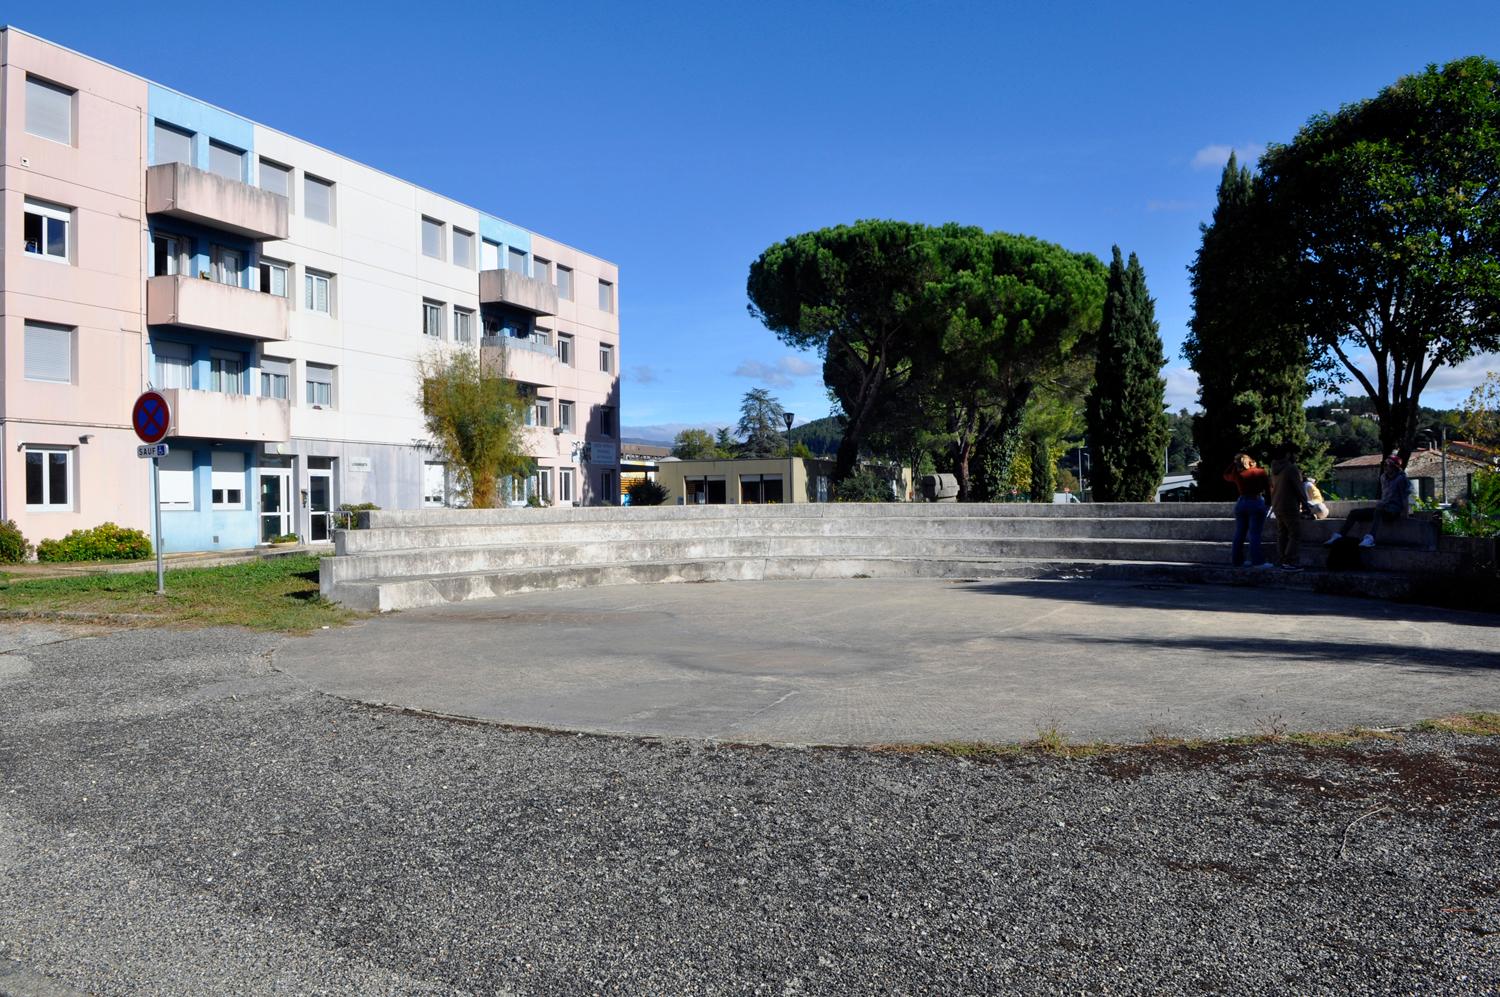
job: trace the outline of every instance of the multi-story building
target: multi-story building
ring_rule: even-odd
[[[0,114],[0,318],[4,332],[0,379],[0,511],[34,540],[107,521],[150,529],[149,462],[137,459],[129,409],[145,388],[160,390],[171,405],[170,454],[161,461],[159,498],[166,551],[245,548],[291,532],[313,543],[330,539],[332,514],[346,501],[399,509],[453,502],[453,476],[429,447],[418,405],[418,361],[436,350],[474,350],[501,362],[529,396],[527,435],[536,466],[530,479],[505,483],[509,500],[571,504],[618,501],[619,293],[617,266],[370,167],[12,28],[3,28]]]

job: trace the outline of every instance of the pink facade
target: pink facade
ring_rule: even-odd
[[[135,437],[129,426],[129,406],[141,389],[144,347],[143,200],[147,87],[143,80],[9,29],[0,35],[3,57],[3,163],[0,167],[0,217],[5,237],[0,259],[0,321],[3,325],[3,422],[0,426],[0,517],[16,520],[30,540],[54,537],[107,520],[146,529],[148,466],[134,455]],[[72,135],[67,143],[28,132],[28,76],[71,88]],[[67,382],[26,378],[27,322],[71,332],[71,368]],[[66,262],[24,251],[27,199],[70,214]],[[66,496],[46,493],[47,503],[28,502],[26,465],[28,448],[52,461],[66,461]],[[49,487],[59,482],[49,465]]]

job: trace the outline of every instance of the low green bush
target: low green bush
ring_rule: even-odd
[[[632,483],[626,492],[629,496],[631,506],[656,506],[664,504],[668,495],[667,489],[656,482],[646,479],[641,479]]]
[[[45,562],[67,562],[109,560],[136,560],[150,557],[153,553],[151,543],[146,534],[139,530],[122,527],[110,521],[93,528],[76,530],[60,539],[43,540],[37,546],[37,560]]]
[[[357,513],[364,511],[378,510],[380,508],[377,504],[368,502],[354,504],[348,503],[341,504],[337,513],[332,517],[334,527],[341,529],[359,529],[359,520]]]
[[[33,546],[24,536],[13,520],[4,520],[0,525],[0,563],[13,564],[22,563],[29,560],[34,552]]]
[[[1473,475],[1467,500],[1456,501],[1451,509],[1443,514],[1443,532],[1452,535],[1483,538],[1500,536],[1500,471],[1480,470]]]
[[[835,485],[835,500],[841,502],[890,502],[894,500],[890,481],[866,467],[857,471]]]

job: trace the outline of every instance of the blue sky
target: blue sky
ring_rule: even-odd
[[[114,3],[36,6],[10,12],[18,26],[614,260],[621,266],[623,425],[657,438],[682,426],[732,423],[744,391],[766,385],[803,421],[829,413],[816,357],[793,354],[745,312],[747,265],[767,246],[796,232],[866,217],[962,223],[1031,234],[1107,258],[1112,242],[1141,255],[1169,353],[1169,402],[1190,405],[1194,386],[1178,352],[1191,307],[1186,276],[1228,147],[1250,151],[1289,138],[1309,115],[1371,94],[1404,73],[1471,53],[1500,57],[1500,8],[1485,2],[1165,3],[1094,5],[1078,3],[507,3],[490,4],[258,4],[227,15],[213,4],[176,5],[168,15]],[[1431,402],[1455,403],[1497,358],[1487,357],[1435,380]]]

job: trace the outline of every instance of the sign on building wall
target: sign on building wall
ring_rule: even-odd
[[[609,442],[601,442],[593,441],[588,444],[585,454],[585,462],[596,465],[615,465],[619,459],[616,444]]]
[[[353,457],[348,460],[347,465],[348,470],[354,472],[370,472],[372,468],[371,458],[367,457]]]

